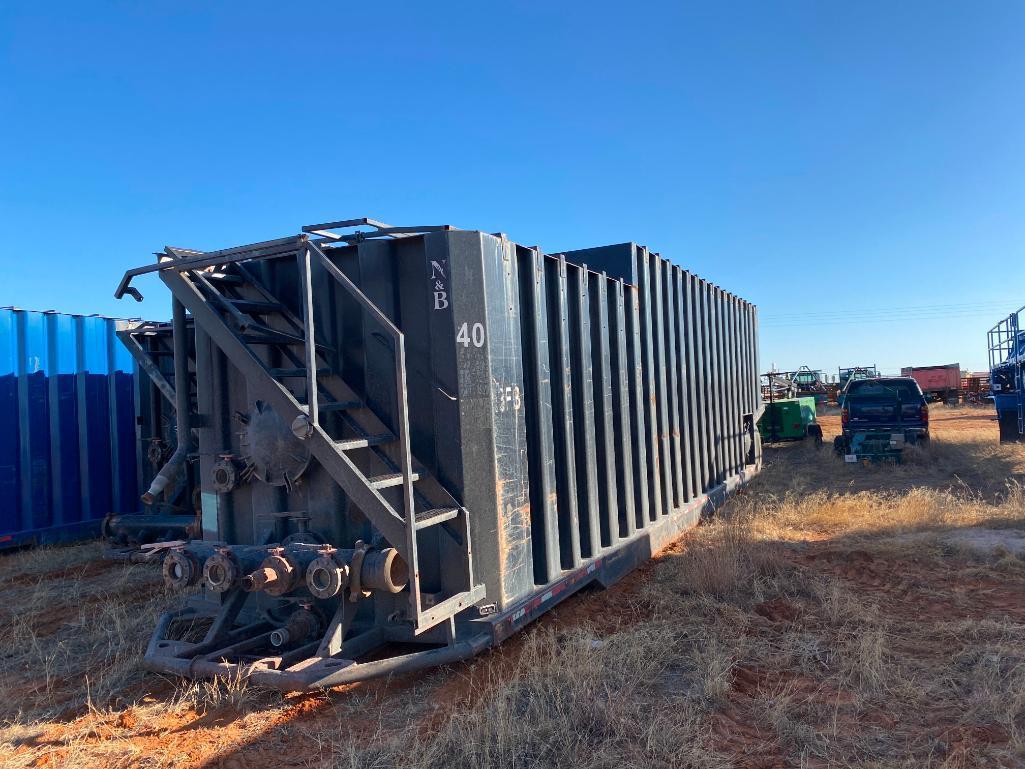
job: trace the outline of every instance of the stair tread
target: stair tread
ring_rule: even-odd
[[[430,525],[443,522],[457,517],[460,511],[458,507],[443,507],[417,511],[414,516],[415,522],[417,528],[425,528]]]
[[[305,339],[293,333],[255,323],[249,323],[247,330],[255,334],[267,336],[272,336],[286,338],[295,342],[305,344]]]
[[[307,374],[307,368],[272,368],[268,370],[272,376],[284,378],[293,377],[301,377],[305,378]],[[317,376],[325,375],[331,372],[331,368],[323,367],[317,369]]]
[[[238,309],[242,311],[254,312],[260,314],[278,312],[285,308],[282,304],[274,302],[244,299],[237,299],[229,298],[228,301]]]
[[[244,281],[242,277],[234,274],[227,273],[207,272],[203,272],[202,277],[209,281],[212,280],[239,285],[243,283]]]
[[[453,615],[465,608],[472,605],[483,598],[485,594],[484,585],[477,585],[468,590],[457,593],[427,609],[422,611],[418,620],[419,627],[424,628],[430,627],[445,618]]]
[[[239,335],[242,341],[249,344],[261,344],[281,346],[305,346],[305,341],[302,337],[291,335],[286,332],[268,329],[257,324],[248,324],[246,333]],[[329,353],[333,351],[330,347],[317,343],[316,348],[319,353]]]
[[[273,334],[260,333],[258,334],[247,334],[242,336],[243,341],[249,344],[290,345],[304,344],[303,340],[284,334],[273,333]]]
[[[401,473],[391,473],[368,478],[370,485],[378,489],[391,487],[399,485],[403,482],[403,477]],[[415,483],[419,478],[419,473],[413,472],[410,476]]]
[[[395,440],[395,436],[390,433],[385,433],[381,434],[360,437],[341,439],[335,442],[336,447],[344,451],[370,447],[384,444]]]
[[[348,401],[318,401],[318,411],[323,412],[349,410],[362,408],[364,404],[360,401],[356,400],[350,400]],[[300,399],[301,405],[308,405],[304,399]]]

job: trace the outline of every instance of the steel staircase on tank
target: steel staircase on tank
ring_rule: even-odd
[[[173,349],[171,324],[166,322],[140,321],[118,321],[116,334],[126,348],[164,397],[172,410],[176,405],[174,375],[173,370],[162,370],[156,359],[161,358],[173,358],[174,353]],[[195,370],[195,359],[190,355],[188,366],[190,374],[190,396],[194,406],[196,393]]]
[[[311,453],[384,537],[405,559],[409,572],[409,618],[418,634],[450,619],[484,597],[484,586],[474,585],[468,514],[442,485],[410,457],[404,337],[387,316],[365,296],[307,235],[288,239],[215,252],[168,248],[159,275],[196,321],[246,379],[247,386],[287,422],[297,436],[308,443]],[[382,328],[393,344],[395,367],[395,430],[390,429],[331,366],[332,350],[316,341],[311,280],[314,259],[361,307],[365,317]],[[423,595],[418,561],[421,533],[436,526],[448,546],[458,550],[462,564],[445,564],[461,570],[457,585],[441,592]],[[253,259],[291,257],[295,259],[299,274],[301,318],[270,292],[253,271]]]

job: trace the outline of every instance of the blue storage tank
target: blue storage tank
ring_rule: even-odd
[[[101,521],[108,514],[138,511],[141,479],[140,443],[136,429],[136,364],[115,334],[115,319],[0,307],[0,548],[33,543],[51,543],[98,535]]]

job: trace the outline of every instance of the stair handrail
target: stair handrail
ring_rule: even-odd
[[[193,270],[254,259],[264,259],[285,256],[296,253],[310,237],[305,234],[213,251],[202,252],[189,249],[166,247],[164,253],[157,253],[157,262],[128,270],[124,274],[114,294],[116,299],[120,299],[127,293],[140,303],[143,299],[142,292],[130,285],[133,279],[141,275],[170,269],[183,270]]]
[[[367,297],[340,268],[332,262],[315,241],[306,241],[305,248],[314,254],[326,272],[339,283],[384,330],[393,342],[397,405],[396,428],[399,447],[399,468],[402,478],[404,517],[407,523],[407,541],[415,536],[414,524],[411,451],[409,439],[408,400],[406,385],[406,368],[404,335],[380,308]]]

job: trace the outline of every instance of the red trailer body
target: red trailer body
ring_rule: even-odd
[[[924,393],[929,394],[941,395],[946,398],[960,393],[961,385],[961,371],[958,363],[951,364],[919,367],[905,367],[901,369],[901,375],[913,377]]]

